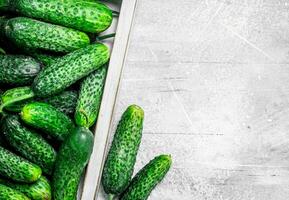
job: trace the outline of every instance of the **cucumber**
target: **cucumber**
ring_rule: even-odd
[[[51,55],[50,54],[38,53],[34,52],[36,53],[32,53],[31,56],[42,63],[45,66],[49,66],[53,63],[59,60],[60,58],[61,60],[61,56]]]
[[[5,118],[3,122],[3,132],[7,141],[8,141],[9,145],[13,147],[15,151],[28,160],[36,164],[41,167],[42,171],[47,174],[51,175],[54,165],[56,158],[56,151],[38,134],[33,131],[28,129],[21,124],[19,116],[14,115],[10,115]]]
[[[18,17],[14,18],[8,19],[4,25],[5,33],[6,37],[19,47],[23,48],[36,49],[40,49],[49,50],[57,52],[70,52],[84,47],[88,45],[90,41],[89,37],[84,33],[79,31],[64,27],[24,17]]]
[[[149,196],[151,192],[155,187],[165,176],[169,170],[172,162],[171,157],[172,156],[166,155],[161,155],[156,157],[147,164],[144,168],[140,170],[137,174],[132,180],[129,186],[126,190],[122,195],[120,199],[121,200],[146,200]]]
[[[1,96],[0,113],[2,113],[4,108],[11,105],[17,103],[15,102],[20,102],[25,100],[33,98],[35,95],[31,88],[29,87],[20,87],[16,88],[10,89],[4,92]]]
[[[90,127],[94,124],[97,119],[101,103],[103,90],[107,71],[107,65],[104,65],[104,66],[92,73],[82,81],[81,86],[80,92],[75,113],[75,121],[77,125],[89,128]]]
[[[16,0],[12,2],[12,7],[19,13],[28,17],[41,19],[41,20],[69,27],[86,32],[97,33],[101,32],[105,30],[111,25],[112,19],[112,11],[105,5],[100,3],[94,2],[90,2],[79,0],[61,0],[63,1],[55,0]]]
[[[132,175],[134,167],[139,146],[141,141],[143,124],[144,113],[142,109],[135,105],[130,105],[126,110],[122,116],[115,133],[113,141],[106,160],[103,171],[102,180],[102,184],[105,191],[108,194],[112,197],[119,194],[123,192],[128,185]]]
[[[58,110],[54,107],[46,103],[38,102],[31,102],[33,103],[26,104],[23,108],[21,114],[21,119],[27,124],[35,128],[39,129],[58,140],[62,141],[69,135],[71,131],[74,127],[74,125],[71,119],[66,115]]]
[[[93,149],[93,135],[88,129],[81,127],[76,127],[69,136],[64,142],[61,146],[58,155],[56,163],[52,181],[53,195],[54,200],[76,200],[77,191],[81,176],[88,162]]]
[[[0,185],[0,199],[3,200],[30,200],[29,198],[22,193],[18,192],[18,191],[11,188],[5,185],[1,184]]]
[[[2,147],[0,147],[0,174],[5,177],[15,181],[29,183],[34,182],[39,179],[42,173],[41,168],[38,166],[10,152]]]
[[[45,98],[36,98],[18,102],[11,104],[5,107],[5,110],[7,110],[11,112],[21,112],[21,111],[26,104],[36,101],[47,103],[53,106],[59,110],[67,115],[70,115],[74,113],[78,95],[77,91],[71,90],[67,91],[65,91],[57,95]]]
[[[6,54],[5,50],[4,49],[0,47],[0,54]]]
[[[0,83],[3,84],[15,85],[19,86],[23,85],[27,85],[31,84],[38,73],[40,72],[41,68],[41,64],[34,59],[28,56],[24,56],[18,55],[20,56],[10,55],[1,55],[0,53]]]
[[[63,57],[58,61],[54,63],[48,67],[43,69],[38,75],[35,79],[33,83],[32,88],[36,96],[41,97],[53,96],[55,94],[59,93],[80,79],[83,78],[92,72],[100,67],[108,61],[109,57],[109,51],[108,47],[100,43],[90,45],[82,49],[77,50]]]
[[[3,11],[8,11],[9,9],[9,0],[0,0],[0,9],[1,13]]]
[[[0,178],[0,184],[5,185],[14,189],[22,193],[32,200],[51,200],[51,187],[48,180],[43,176],[41,176],[37,181],[31,184],[23,184],[3,179]]]

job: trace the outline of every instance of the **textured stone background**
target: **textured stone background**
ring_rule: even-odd
[[[127,58],[114,117],[114,126],[119,119],[121,114],[129,104],[137,104],[143,107],[146,115],[143,139],[135,168],[138,170],[157,154],[170,153],[175,161],[172,168],[164,181],[151,194],[150,200],[288,200],[289,194],[289,0],[139,0]],[[102,193],[99,199],[103,199]]]

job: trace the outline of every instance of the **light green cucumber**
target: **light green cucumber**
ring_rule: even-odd
[[[62,141],[71,133],[71,131],[74,127],[74,125],[72,121],[68,116],[61,112],[56,108],[46,103],[38,102],[31,102],[33,103],[26,104],[23,108],[21,114],[21,119],[27,124],[37,129],[39,129],[56,139]]]
[[[22,193],[16,190],[12,189],[12,188],[2,184],[0,184],[0,199],[3,200],[30,200],[29,198]]]
[[[156,157],[147,164],[144,168],[140,170],[137,174],[132,180],[129,186],[126,190],[121,196],[120,200],[146,200],[149,196],[151,192],[156,186],[165,176],[169,170],[171,166],[172,160],[171,161],[171,156],[167,155],[161,155]]]
[[[42,171],[47,174],[51,175],[53,170],[54,165],[56,158],[56,152],[40,135],[33,131],[28,129],[20,123],[20,117],[15,115],[8,115],[3,121],[3,132],[5,136],[6,141],[8,141],[9,145],[13,147],[13,148],[17,153],[25,158],[41,167]]]
[[[43,97],[52,96],[61,92],[70,86],[77,81],[83,78],[99,68],[108,61],[109,57],[109,51],[108,47],[100,43],[90,45],[82,49],[77,50],[67,55],[62,57],[62,59],[43,69],[38,75],[34,81],[32,88],[36,96]]]
[[[141,142],[144,114],[143,110],[139,106],[131,105],[126,110],[123,114],[121,119],[116,130],[113,141],[106,160],[103,171],[102,180],[102,184],[105,192],[111,197],[116,196],[120,194],[125,190],[128,185],[130,180],[133,173],[134,167],[139,146]]]
[[[18,182],[30,183],[34,182],[39,179],[42,173],[42,171],[40,167],[14,154],[7,150],[2,147],[0,147],[0,174],[5,177]]]
[[[77,125],[89,128],[90,127],[96,122],[98,116],[99,110],[101,103],[104,85],[107,71],[107,65],[104,65],[104,66],[92,73],[82,81],[81,85],[80,92],[77,103],[75,114],[75,121]]]

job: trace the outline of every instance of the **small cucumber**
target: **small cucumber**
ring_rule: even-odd
[[[155,187],[165,176],[169,170],[172,162],[171,157],[172,156],[166,155],[161,155],[156,157],[147,164],[144,168],[140,170],[137,174],[132,180],[129,186],[126,190],[122,195],[120,199],[121,200],[146,200],[149,196],[151,192]]]
[[[0,83],[2,84],[15,85],[27,85],[31,84],[38,73],[40,72],[41,68],[41,64],[34,59],[28,56],[3,55],[0,54]]]
[[[22,15],[28,16],[28,17],[41,19],[41,20],[64,26],[69,27],[86,32],[97,33],[101,32],[107,29],[110,25],[112,21],[112,11],[105,5],[100,3],[94,2],[89,2],[81,0],[61,0],[63,1],[55,0],[14,0],[11,4],[12,10],[15,10]]]
[[[90,44],[90,40],[87,34],[79,31],[64,27],[24,17],[18,17],[14,18],[8,19],[4,26],[5,32],[6,37],[19,47],[23,48],[40,49],[53,51],[58,52],[70,52],[84,47]]]
[[[21,182],[28,183],[34,182],[39,179],[42,173],[41,169],[38,165],[33,164],[26,160],[10,152],[2,147],[0,147],[0,174],[5,177],[15,181]]]
[[[28,129],[21,124],[18,116],[14,115],[10,115],[5,118],[3,122],[3,132],[7,141],[8,141],[9,145],[13,147],[19,154],[28,160],[36,164],[41,167],[44,173],[51,175],[54,165],[56,158],[56,151],[38,134],[33,131]]]
[[[130,105],[127,109],[122,116],[115,133],[113,141],[106,160],[104,167],[102,179],[102,184],[104,188],[105,192],[111,196],[117,195],[123,192],[128,185],[132,175],[134,167],[139,146],[141,141],[143,124],[144,113],[142,109],[135,105]]]
[[[74,127],[74,125],[71,119],[66,115],[58,110],[54,107],[46,103],[36,102],[31,102],[33,103],[26,104],[23,108],[21,114],[21,119],[27,124],[35,128],[39,129],[43,131],[49,135],[61,141],[62,141],[69,135],[71,131]]]
[[[82,49],[77,50],[63,57],[58,61],[54,63],[48,67],[43,69],[38,75],[35,79],[32,86],[33,90],[38,97],[45,97],[54,95],[62,91],[77,81],[86,76],[92,72],[96,70],[108,61],[109,57],[109,51],[108,47],[100,43],[90,45]]]
[[[19,88],[15,88],[8,90],[1,95],[0,113],[2,113],[4,108],[16,103],[21,102],[25,100],[33,98],[35,95],[31,88],[29,87],[17,87]]]
[[[58,155],[53,176],[52,186],[53,188],[53,200],[76,200],[77,191],[81,176],[88,162],[93,149],[93,135],[88,129],[81,127],[76,127],[64,142],[61,146]]]
[[[2,184],[0,184],[0,199],[3,200],[30,200],[29,198],[22,193],[7,186]]]
[[[90,127],[94,124],[97,119],[101,103],[103,90],[107,71],[107,65],[104,65],[104,66],[92,73],[82,81],[81,86],[80,92],[75,113],[75,121],[77,125],[89,128]]]
[[[23,184],[3,179],[0,178],[0,184],[5,185],[14,189],[22,193],[32,200],[51,200],[51,195],[52,197],[51,191],[51,187],[48,180],[43,176],[41,176],[37,181],[31,184]],[[19,199],[14,199],[17,200]]]

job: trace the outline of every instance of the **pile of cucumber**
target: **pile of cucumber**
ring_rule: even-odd
[[[109,28],[113,19],[118,13],[112,10],[106,5],[95,0],[0,0],[0,28],[0,196],[0,200],[76,200],[79,182],[93,150],[94,138],[91,129],[97,121],[110,55],[110,50],[97,35]],[[161,155],[155,158],[147,165],[131,180],[138,150],[141,140],[144,112],[139,106],[131,105],[124,113],[115,134],[103,171],[102,184],[110,199],[117,197],[124,200],[146,200],[152,190],[163,178],[171,166],[171,158],[167,155]]]

